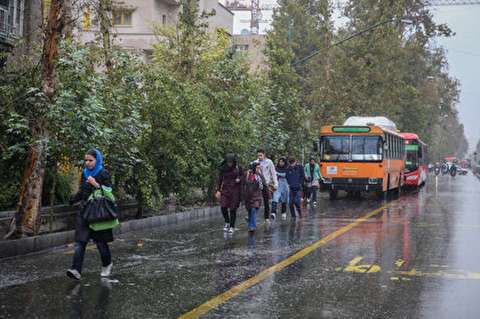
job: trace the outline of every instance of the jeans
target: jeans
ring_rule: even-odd
[[[296,217],[295,208],[297,209],[299,217],[301,214],[301,197],[300,195],[301,191],[296,189],[290,189],[290,196],[289,200],[291,216],[294,217]]]
[[[264,204],[264,216],[265,220],[269,219],[270,211],[270,189],[269,191],[268,187],[264,186],[262,193]]]
[[[72,269],[76,269],[81,274],[85,252],[86,247],[88,242],[76,242],[75,245],[73,262]],[[101,257],[102,262],[102,266],[105,267],[111,264],[111,255],[109,247],[107,242],[96,242],[96,245]]]
[[[256,220],[257,208],[252,207],[248,212],[249,219],[248,224],[248,229],[251,230],[255,230],[256,228]]]
[[[235,227],[236,215],[236,209],[230,209],[230,213],[229,210],[229,209],[225,207],[222,207],[221,210],[226,224],[230,224],[230,227],[233,228]]]

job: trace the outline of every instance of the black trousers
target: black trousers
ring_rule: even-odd
[[[76,242],[75,245],[73,262],[72,269],[76,269],[80,274],[82,271],[83,261],[84,259],[85,251],[87,244],[86,242]],[[107,242],[95,242],[101,258],[102,262],[102,266],[104,267],[108,266],[111,262],[111,255],[109,247]]]
[[[269,219],[270,213],[270,190],[267,188],[269,187],[264,187],[262,191],[262,193],[264,204],[264,216],[265,220]]]
[[[230,227],[233,228],[235,227],[236,215],[236,213],[237,209],[229,209],[225,207],[222,207],[221,210],[226,224],[230,224]]]
[[[311,199],[313,202],[317,202],[317,194],[318,188],[317,186],[313,186],[308,188],[307,199]]]

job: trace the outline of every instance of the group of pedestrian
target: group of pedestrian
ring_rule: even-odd
[[[276,166],[271,159],[267,158],[263,149],[258,149],[257,154],[257,159],[249,164],[248,168],[245,172],[239,164],[237,156],[233,153],[228,153],[219,167],[219,175],[216,196],[220,203],[221,209],[225,222],[224,231],[230,233],[235,232],[236,213],[240,206],[242,199],[248,214],[247,220],[249,232],[254,232],[256,228],[257,213],[263,202],[265,223],[269,224],[277,218],[277,211],[280,206],[282,219],[287,219],[287,206],[290,211],[291,218],[294,219],[302,215],[301,208],[302,192],[307,203],[317,206],[317,193],[320,183],[320,169],[313,155],[305,167],[294,158],[279,157]]]
[[[248,230],[253,233],[256,228],[257,214],[263,202],[264,208],[264,219],[267,224],[277,218],[277,210],[280,205],[282,218],[287,219],[287,207],[289,207],[292,220],[301,215],[301,194],[303,190],[308,204],[311,199],[316,206],[316,195],[320,178],[320,169],[313,156],[305,168],[293,157],[288,158],[284,157],[279,158],[276,165],[265,155],[265,150],[259,149],[257,153],[257,159],[249,164],[248,169],[244,170],[239,164],[237,155],[229,152],[219,167],[219,176],[216,195],[221,207],[221,211],[225,220],[224,231],[230,233],[234,233],[238,210],[243,200],[247,212]],[[113,232],[111,228],[98,230],[91,226],[83,217],[82,213],[94,193],[98,190],[111,189],[112,183],[109,172],[104,168],[101,151],[93,148],[85,154],[83,171],[79,190],[70,200],[71,205],[80,201],[80,208],[75,221],[75,243],[73,261],[71,268],[67,270],[67,276],[73,279],[80,280],[86,247],[90,240],[94,240],[100,255],[102,264],[101,277],[109,277],[113,266],[112,259],[108,243],[113,241]]]

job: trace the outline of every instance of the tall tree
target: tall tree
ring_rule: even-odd
[[[42,99],[35,103],[35,113],[38,115],[31,121],[30,126],[32,141],[29,148],[25,171],[22,181],[19,201],[15,215],[12,220],[10,232],[7,234],[7,238],[20,236],[25,232],[29,234],[38,234],[43,185],[45,174],[45,169],[48,152],[48,142],[49,138],[48,125],[45,115],[47,110],[54,102],[56,91],[56,68],[55,64],[58,53],[58,42],[62,34],[62,30],[64,26],[64,0],[52,0],[51,3],[45,28],[45,35],[41,62],[42,70],[41,87]]]
[[[308,97],[314,88],[308,80],[312,73],[312,67],[298,62],[313,52],[328,47],[332,34],[333,25],[331,17],[332,12],[329,2],[325,0],[305,0],[299,1],[283,0],[279,2],[280,8],[275,12],[272,25],[273,29],[267,36],[267,44],[266,53],[270,66],[268,78],[272,104],[266,107],[262,125],[265,129],[266,148],[270,148],[273,153],[283,153],[287,151],[298,154],[307,136],[308,122],[312,120],[314,109],[312,102]]]

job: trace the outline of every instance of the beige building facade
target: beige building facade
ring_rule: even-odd
[[[114,0],[113,25],[115,37],[115,42],[125,48],[135,50],[142,51],[149,56],[153,46],[159,40],[154,32],[155,26],[175,26],[178,22],[179,13],[181,4],[180,0]],[[200,11],[204,11],[209,12],[213,11],[216,15],[211,16],[208,21],[210,30],[212,31],[218,28],[225,28],[231,35],[233,31],[233,13],[216,0],[198,0]],[[92,23],[93,19],[87,12],[84,16],[81,24],[79,37],[85,42],[93,40],[95,36],[96,27]]]
[[[234,35],[233,40],[233,46],[235,51],[240,54],[244,54],[246,58],[250,65],[250,70],[253,72],[260,72],[268,69],[267,59],[264,52],[266,47],[266,35],[258,35],[250,34],[248,35]]]

